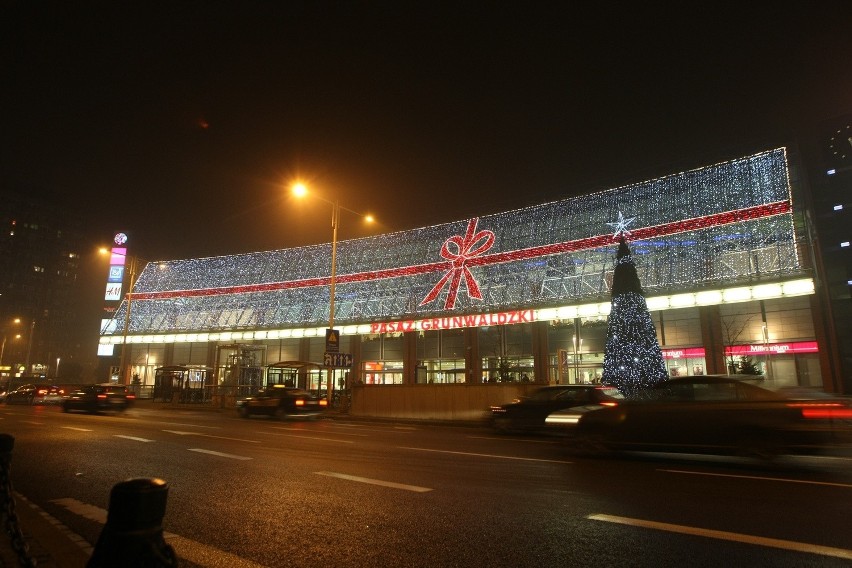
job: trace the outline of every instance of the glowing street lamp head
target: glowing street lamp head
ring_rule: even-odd
[[[291,189],[293,193],[296,197],[302,197],[308,194],[308,188],[303,182],[297,182],[292,185]]]

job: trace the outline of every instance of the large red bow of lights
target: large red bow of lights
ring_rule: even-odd
[[[568,241],[509,251],[482,254],[493,245],[495,236],[490,230],[476,231],[477,219],[471,219],[464,237],[456,236],[447,239],[441,249],[441,255],[445,260],[437,262],[365,272],[345,274],[336,277],[336,284],[343,284],[412,276],[437,272],[445,272],[444,276],[419,305],[433,301],[449,281],[450,289],[445,305],[448,309],[454,306],[460,281],[464,276],[469,296],[481,300],[481,292],[468,267],[498,264],[615,245],[617,238],[612,234],[604,234]],[[633,241],[649,239],[790,213],[792,209],[790,201],[786,200],[667,223],[633,230],[631,236]],[[151,300],[265,292],[330,285],[330,277],[318,277],[299,280],[197,289],[130,293],[131,300]],[[455,251],[450,250],[450,245],[454,245]]]
[[[478,256],[492,247],[495,239],[494,232],[487,230],[476,231],[478,217],[469,221],[464,237],[456,235],[446,239],[439,254],[444,258],[452,262],[452,266],[421,302],[421,306],[434,301],[449,281],[449,287],[444,308],[449,309],[454,308],[460,282],[463,276],[465,282],[468,296],[477,299],[483,299],[478,284],[467,266],[468,260]],[[455,246],[455,251],[451,250],[451,246]]]

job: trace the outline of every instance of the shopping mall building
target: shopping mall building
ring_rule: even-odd
[[[119,380],[159,386],[164,368],[182,371],[184,389],[282,382],[281,369],[301,365],[291,382],[310,389],[325,389],[325,363],[335,364],[334,388],[383,389],[379,385],[433,385],[432,390],[457,385],[594,382],[601,376],[617,235],[626,234],[670,376],[735,372],[743,360],[757,367],[772,386],[800,385],[842,392],[841,380],[829,371],[828,341],[815,283],[814,252],[806,221],[804,187],[785,147],[673,175],[554,202],[422,228],[336,243],[336,272],[332,282],[332,244],[224,256],[148,263],[135,281],[128,300],[121,291],[122,271],[111,269],[113,313],[103,324],[100,349],[106,356],[126,341]],[[330,296],[334,298],[334,325],[340,340],[328,342]],[[119,247],[112,263],[121,266],[129,256]]]

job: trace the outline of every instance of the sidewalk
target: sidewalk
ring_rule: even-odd
[[[88,543],[73,533],[65,526],[17,493],[13,493],[16,515],[28,549],[28,556],[41,568],[85,568],[91,554],[92,548]],[[19,566],[19,558],[13,547],[9,534],[2,534],[0,538],[0,558],[5,566]]]

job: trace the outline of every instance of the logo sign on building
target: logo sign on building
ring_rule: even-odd
[[[127,250],[128,235],[124,232],[116,232],[113,237],[113,245],[110,251],[110,264],[105,287],[104,298],[106,303],[103,308],[103,314],[115,314],[117,303],[123,299],[123,294],[127,260],[128,259]],[[98,354],[104,356],[108,356],[112,355],[112,349],[104,350],[99,348]],[[108,328],[102,321],[101,326],[101,335]]]

